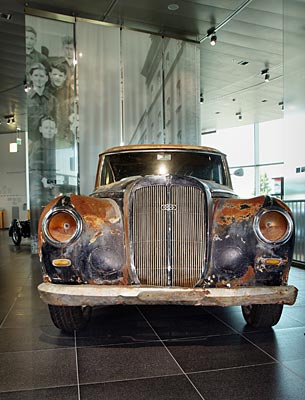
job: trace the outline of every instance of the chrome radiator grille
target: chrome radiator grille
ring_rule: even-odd
[[[134,193],[132,208],[132,230],[133,260],[140,282],[147,285],[193,287],[201,276],[204,263],[206,238],[205,231],[205,196],[203,191],[196,186],[166,185],[155,185],[138,188]]]

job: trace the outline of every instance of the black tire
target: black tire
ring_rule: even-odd
[[[74,331],[78,331],[85,328],[89,321],[91,316],[92,309],[88,306],[84,307],[80,306],[58,306],[49,304],[48,306],[51,318],[55,326],[60,329],[66,332],[70,333]]]
[[[20,229],[16,226],[14,226],[12,230],[12,240],[15,245],[20,245],[22,236],[21,235]]]
[[[248,325],[257,328],[270,328],[278,323],[281,317],[283,309],[283,304],[252,304],[254,305],[242,306],[242,311],[244,318]]]

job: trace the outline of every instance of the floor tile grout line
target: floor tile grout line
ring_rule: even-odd
[[[15,297],[15,298],[12,304],[4,318],[2,322],[1,321],[0,329],[2,328],[8,317],[13,308],[17,301],[18,297]]]
[[[215,372],[232,370],[243,369],[257,367],[261,367],[269,365],[276,365],[279,363],[272,361],[265,363],[260,363],[244,365],[234,366],[229,367],[217,368],[205,370],[193,371],[188,373],[188,375],[192,375]]]
[[[72,385],[67,384],[65,385],[58,385],[48,386],[33,388],[25,388],[15,389],[11,389],[4,391],[0,391],[0,397],[1,399],[1,395],[9,393],[32,392],[31,393],[36,391],[45,390],[61,389],[66,388],[72,388],[76,386],[77,385],[70,384]]]
[[[157,375],[143,376],[131,378],[119,379],[113,379],[101,381],[97,381],[87,382],[80,384],[80,386],[92,385],[105,384],[121,383],[126,382],[131,382],[140,380],[159,379],[170,377],[178,377],[185,376],[185,375],[182,371],[181,373],[167,374],[161,375]]]
[[[155,330],[150,323],[141,310],[140,310],[137,305],[137,308],[139,312],[156,335],[159,339],[161,343],[166,350],[170,356],[174,361],[185,377],[189,382],[191,385],[195,390],[202,400],[206,400],[205,399],[201,394],[195,385],[183,369],[175,358],[169,350],[163,341]]]
[[[209,311],[206,311],[211,315],[228,327],[234,332],[240,336],[244,339],[262,352],[273,360],[277,363],[279,363],[279,360],[278,360],[272,356],[267,352],[254,343],[242,333],[237,330],[221,319],[221,318],[214,314]]]
[[[76,332],[74,329],[74,342],[75,356],[76,368],[76,372],[77,386],[78,400],[80,400],[81,399],[80,394],[80,388],[79,371],[78,356],[77,341]]]
[[[258,349],[269,357],[273,360],[284,368],[288,370],[296,376],[300,378],[305,381],[305,379],[303,378],[294,371],[284,364],[282,361],[278,360],[275,358],[273,356],[263,349],[250,340],[250,339],[240,332],[239,332],[234,328],[228,324],[220,318],[214,314],[210,313],[212,312],[206,311],[208,312],[221,322],[231,329],[239,335],[249,343]]]

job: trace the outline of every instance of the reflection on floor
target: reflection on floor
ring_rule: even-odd
[[[138,307],[132,306],[119,306],[96,309],[90,324],[86,330],[73,336],[65,335],[53,326],[46,306],[39,298],[36,288],[41,279],[40,268],[37,256],[31,256],[29,241],[24,238],[20,246],[15,247],[8,236],[8,230],[0,231],[0,399],[23,400],[47,399],[74,400],[84,399],[127,400],[193,400],[197,399],[214,400],[271,400],[305,400],[305,270],[292,268],[290,282],[299,288],[298,300],[294,306],[285,306],[281,322],[272,330],[259,331],[246,327],[239,307],[209,307],[205,308],[173,306],[169,307],[153,306]]]

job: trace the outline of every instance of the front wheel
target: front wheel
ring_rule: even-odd
[[[242,306],[242,311],[244,318],[248,325],[257,328],[270,328],[278,323],[281,317],[283,309],[283,304],[254,304],[252,305]]]
[[[58,306],[49,304],[48,306],[51,318],[55,326],[60,329],[66,332],[70,333],[74,331],[74,330],[78,331],[86,327],[90,319],[92,309],[88,306],[84,307],[80,306]]]
[[[19,227],[15,225],[13,228],[12,233],[12,240],[15,245],[20,245],[21,241],[21,233]]]

